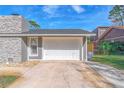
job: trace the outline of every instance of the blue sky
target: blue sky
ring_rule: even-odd
[[[112,24],[108,18],[109,11],[111,10],[113,6],[107,6],[85,5],[80,6],[78,5],[66,5],[68,6],[62,5],[46,6],[40,5],[42,6],[33,5],[29,5],[23,6],[25,5],[15,6],[16,5],[11,6],[7,6],[3,5],[4,6],[0,6],[0,15],[9,15],[13,13],[17,13],[23,15],[26,19],[30,20],[34,20],[39,24],[41,25],[41,28],[46,29],[67,29],[72,28],[77,29],[83,29],[91,31],[95,29],[98,26],[108,26]]]

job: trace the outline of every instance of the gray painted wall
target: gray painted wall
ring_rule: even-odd
[[[27,45],[28,47],[27,42],[27,37],[22,37],[22,44],[21,42],[22,46],[21,45],[22,49],[22,59],[23,63],[25,60],[26,62],[28,58],[27,57]]]
[[[82,60],[86,61],[87,59],[86,60],[87,56],[86,58],[87,54],[86,52],[87,52],[86,48],[87,50],[86,45],[87,47],[86,42],[87,44],[86,39],[86,37],[84,37],[83,44],[84,44],[83,47],[83,57],[84,59]]]

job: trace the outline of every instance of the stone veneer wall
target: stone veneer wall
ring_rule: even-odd
[[[4,63],[9,62],[21,62],[22,61],[22,57],[21,59],[22,55],[21,44],[22,39],[18,37],[0,37],[0,62]]]
[[[24,55],[23,51],[25,50],[26,52],[26,46],[23,44],[26,44],[21,42],[23,42],[23,38],[21,37],[8,37],[4,36],[3,38],[1,35],[0,40],[0,62],[5,62],[3,63],[10,62],[21,62],[26,60],[26,57],[24,58],[23,59]],[[20,33],[25,32],[29,30],[28,27],[28,22],[21,16],[12,15],[8,16],[0,16],[0,34],[4,33],[5,34],[14,33],[12,34],[16,33]]]

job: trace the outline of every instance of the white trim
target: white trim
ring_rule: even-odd
[[[81,41],[81,59],[83,62],[84,58],[84,51],[83,50],[84,46],[83,42],[84,44],[84,38],[82,36]]]
[[[29,42],[28,40],[29,44],[29,47],[28,56],[33,56],[31,57],[38,56],[38,37],[29,37]],[[35,38],[37,42],[37,54],[31,54],[31,39],[34,38]]]
[[[43,60],[44,55],[43,57],[44,52],[43,41],[43,37],[41,37],[42,47],[41,53],[42,51],[41,55],[42,53],[42,58],[41,59]]]
[[[96,34],[20,34],[22,33],[18,34],[13,34],[15,33],[11,34],[0,34],[0,36],[96,36]]]
[[[42,37],[42,60],[46,59],[44,57],[44,37]]]
[[[27,59],[29,62],[29,37],[27,37]]]
[[[87,48],[87,37],[85,37],[86,39],[85,38],[86,42],[85,40],[86,46],[86,56],[85,61],[87,61],[88,60],[87,53],[88,55],[87,51],[88,53]]]

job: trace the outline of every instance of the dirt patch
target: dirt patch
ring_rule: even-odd
[[[89,71],[85,72],[86,73],[82,72],[80,73],[84,74],[83,77],[88,81],[94,84],[95,87],[100,88],[107,88],[105,87],[109,88],[107,87],[112,87],[114,86],[105,79],[97,73],[94,71],[88,68]]]
[[[22,75],[21,71],[22,73],[21,69],[17,68],[18,69],[14,68],[10,67],[11,68],[4,68],[0,70],[0,76],[6,76],[10,75],[17,76],[21,76]]]
[[[5,81],[3,83],[6,82],[6,77],[10,76],[18,78],[18,79],[14,80],[17,81],[19,78],[19,80],[22,79],[23,79],[23,74],[28,71],[30,71],[28,70],[32,68],[36,65],[39,64],[39,61],[29,61],[31,62],[27,61],[29,62],[16,63],[4,64],[0,64],[0,77],[2,77],[2,81]],[[1,85],[4,87],[4,84]],[[5,76],[5,80],[4,79]]]
[[[40,63],[40,61],[28,61],[19,63],[18,62],[7,64],[4,63],[0,64],[0,67],[32,67]]]
[[[88,66],[86,64],[79,62],[76,63],[75,61],[71,62],[67,62],[69,61],[65,62],[49,62],[41,63],[35,66],[27,71],[22,76],[22,78],[19,78],[15,83],[8,87],[17,87],[17,88],[21,87],[26,88],[26,87],[33,88],[37,87],[38,88],[42,87],[48,88],[52,87],[57,88],[71,87],[75,88],[86,87],[93,87],[100,88],[98,87],[104,88],[104,87],[108,88],[109,87],[113,87],[108,81],[101,76]]]
[[[103,87],[107,88],[105,87],[109,88],[107,87],[112,87],[114,86],[110,83],[104,78],[99,74],[97,73],[91,68],[87,65],[81,63],[79,64],[72,63],[72,64],[77,71],[81,72],[84,79],[90,83],[94,84],[95,87],[100,88],[105,88]],[[82,66],[81,67],[81,65],[82,65]]]

